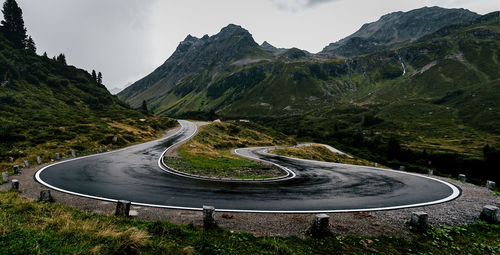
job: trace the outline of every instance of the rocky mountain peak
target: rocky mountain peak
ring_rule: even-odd
[[[219,40],[226,40],[234,38],[248,38],[252,40],[253,42],[253,38],[249,31],[245,29],[238,25],[230,24],[229,25],[221,29],[219,33],[213,36],[214,39]]]
[[[447,9],[439,7],[425,7],[406,12],[394,12],[383,16],[377,21],[365,24],[355,33],[343,39],[324,48],[322,52],[320,52],[339,57],[350,57],[375,51],[389,48],[400,43],[413,42],[424,36],[434,32],[443,27],[451,24],[469,21],[476,19],[479,15],[468,10],[464,9]]]
[[[141,91],[156,85],[165,89],[177,86],[190,72],[201,72],[204,70],[221,70],[227,64],[245,58],[250,58],[266,54],[262,48],[255,42],[251,34],[245,29],[238,25],[231,24],[219,30],[220,32],[212,36],[205,35],[200,39],[193,36],[189,35],[179,44],[176,50],[163,64],[150,74],[142,79],[133,84],[119,94],[123,97],[132,97]]]
[[[266,41],[265,41],[261,44],[261,48],[262,47],[266,49],[274,51],[279,49],[277,49],[277,48]]]
[[[188,34],[186,38],[185,37],[184,42],[187,41],[196,41],[199,39],[195,37],[190,34]]]

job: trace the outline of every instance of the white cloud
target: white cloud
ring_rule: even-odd
[[[339,1],[337,0],[269,0],[274,6],[281,10],[291,11],[294,12],[311,7],[321,4],[325,3]]]

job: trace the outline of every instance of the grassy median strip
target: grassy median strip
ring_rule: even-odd
[[[422,234],[414,234],[409,238],[383,236],[379,237],[331,236],[320,239],[291,237],[262,237],[248,233],[232,233],[220,228],[204,232],[200,227],[191,224],[181,226],[159,221],[154,222],[142,221],[108,215],[98,215],[73,209],[62,205],[33,202],[20,198],[17,192],[0,192],[0,254],[330,254],[334,253],[345,254],[362,254],[373,253],[396,254],[500,254],[500,225],[481,222],[461,227],[443,227],[439,229],[432,229]]]
[[[169,156],[165,157],[165,163],[169,166],[175,169],[186,173],[210,177],[248,179],[258,179],[282,176],[287,173],[276,167],[268,165],[234,155],[230,150],[238,148],[260,146],[287,145],[296,144],[293,139],[283,134],[257,124],[252,122],[240,121],[230,121],[226,122],[216,122],[200,127],[198,134],[177,150],[178,156]]]

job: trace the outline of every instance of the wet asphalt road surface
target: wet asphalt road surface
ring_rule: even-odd
[[[173,175],[162,170],[158,164],[158,160],[167,147],[186,139],[196,132],[196,124],[185,121],[179,121],[182,127],[179,132],[167,138],[130,147],[121,150],[80,158],[51,165],[40,170],[36,175],[37,181],[51,188],[76,194],[114,200],[127,200],[135,203],[171,207],[200,208],[204,205],[213,205],[218,210],[238,210],[261,211],[302,212],[346,210],[361,210],[412,205],[448,199],[458,196],[457,189],[439,181],[420,176],[374,168],[313,161],[291,159],[267,154],[264,148],[255,148],[239,149],[240,154],[266,160],[288,168],[298,175],[293,179],[271,183],[227,183],[192,179]]]

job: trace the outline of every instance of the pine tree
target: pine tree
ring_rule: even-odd
[[[31,53],[36,54],[36,46],[34,41],[30,35],[26,41],[26,49]]]
[[[142,112],[144,113],[148,113],[148,109],[147,104],[145,100],[143,100],[142,105]]]
[[[42,56],[44,58],[48,59],[48,56],[46,52],[44,52]]]
[[[103,84],[102,81],[102,74],[100,71],[97,76],[97,83],[101,85]]]
[[[65,55],[61,53],[61,54],[56,57],[56,61],[60,63],[65,65],[67,64],[66,60]]]
[[[91,75],[94,82],[97,82],[97,75],[95,71],[96,70],[92,70],[92,74]]]
[[[25,48],[27,35],[26,34],[26,29],[24,25],[24,21],[22,15],[22,11],[15,0],[6,0],[4,3],[2,12],[4,16],[4,20],[0,23],[3,25],[3,29],[5,33],[6,38],[10,40],[14,45],[17,48],[21,49]]]

